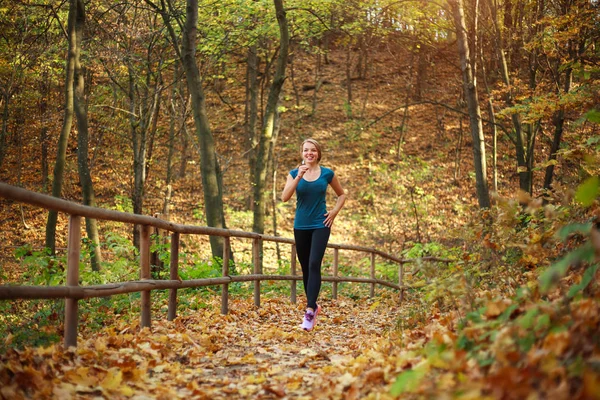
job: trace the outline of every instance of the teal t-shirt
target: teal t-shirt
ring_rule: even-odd
[[[334,173],[331,169],[321,166],[321,173],[318,179],[309,182],[302,178],[298,184],[296,191],[296,211],[294,223],[294,228],[301,230],[316,229],[325,227],[324,222],[327,211],[326,206],[326,193],[328,185],[334,177]],[[299,173],[297,168],[290,171],[290,175],[295,179]]]

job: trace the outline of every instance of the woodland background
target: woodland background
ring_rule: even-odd
[[[0,5],[0,81],[2,121],[0,136],[0,181],[90,205],[150,215],[180,223],[215,226],[292,237],[294,205],[278,201],[288,171],[299,164],[301,140],[312,136],[324,145],[323,165],[333,168],[349,195],[346,206],[336,219],[331,242],[376,247],[401,257],[440,256],[456,260],[450,266],[420,267],[414,275],[408,302],[385,319],[401,346],[419,348],[419,340],[432,345],[390,368],[335,388],[331,397],[372,393],[427,395],[477,393],[476,397],[520,398],[533,392],[542,398],[596,398],[600,388],[597,278],[600,115],[600,6],[596,0],[414,1],[247,1],[104,0],[90,1],[1,0]],[[0,202],[0,283],[63,284],[67,217],[4,200]],[[136,278],[137,233],[129,227],[87,220],[82,275],[87,284]],[[23,357],[16,349],[55,343],[60,332],[61,303],[5,302],[0,305],[6,364]],[[182,279],[217,275],[221,242],[185,239]],[[81,318],[102,321],[87,327],[91,332],[135,318],[127,299],[92,304]],[[264,248],[265,268],[285,272],[290,263],[283,248]],[[232,241],[236,272],[250,269],[250,244]],[[0,374],[6,388],[24,390],[14,364]],[[153,249],[160,255],[153,273],[161,277],[169,244],[157,236]],[[195,292],[183,308],[197,311],[198,304],[210,304],[211,290]],[[343,260],[350,275],[367,261],[350,257]],[[365,295],[360,289],[347,287],[348,302]],[[395,277],[389,265],[378,265],[378,274]],[[443,372],[446,381],[426,378]],[[274,297],[286,291],[275,285]],[[43,394],[43,385],[30,390]]]

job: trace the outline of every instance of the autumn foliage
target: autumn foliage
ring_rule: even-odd
[[[337,218],[330,241],[372,247],[416,262],[406,265],[404,302],[395,291],[379,288],[372,299],[363,284],[343,284],[338,299],[332,300],[330,284],[325,284],[319,302],[324,307],[315,330],[307,334],[299,328],[305,298],[292,305],[287,284],[265,281],[262,307],[254,307],[248,285],[232,287],[229,315],[219,314],[219,287],[178,291],[178,319],[166,321],[166,293],[153,292],[152,329],[139,327],[139,295],[80,301],[78,348],[62,347],[64,301],[0,301],[0,399],[292,398],[369,399],[600,399],[600,181],[598,1],[466,2],[466,28],[473,31],[479,90],[490,185],[491,208],[479,209],[475,187],[472,140],[449,8],[436,2],[288,0],[292,52],[278,112],[281,120],[266,189],[275,193],[266,212],[266,233],[292,238],[293,205],[276,200],[288,171],[297,166],[301,140],[312,135],[324,144],[323,164],[335,170],[349,195],[347,205]],[[98,207],[160,216],[178,223],[206,225],[198,145],[182,73],[163,22],[149,5],[170,2],[85,2],[89,27],[83,58],[87,71],[92,177]],[[53,178],[50,167],[62,121],[65,10],[48,1],[23,1],[0,7],[1,40],[0,79],[4,123],[0,135],[0,180],[46,194]],[[252,230],[251,192],[250,71],[247,59],[254,46],[260,57],[254,90],[267,92],[277,48],[276,22],[269,1],[222,1],[202,4],[198,61],[221,172],[223,204],[229,229]],[[65,285],[66,216],[58,216],[56,255],[43,249],[47,211],[0,198],[0,284]],[[96,272],[89,268],[93,244],[84,238],[80,283],[88,285],[139,279],[139,261],[131,226],[103,222],[99,228],[103,261]],[[213,277],[221,273],[206,238],[182,237],[180,280]],[[82,202],[77,160],[79,144],[73,134],[68,141],[62,198]],[[151,250],[157,255],[152,277],[167,278],[169,238],[154,234]],[[264,263],[274,273],[289,273],[288,250],[265,246]],[[252,273],[250,244],[234,241],[235,274]],[[340,274],[367,276],[368,259],[343,255]],[[377,263],[377,276],[397,280],[397,265]],[[451,259],[450,263],[421,262],[424,255]],[[326,256],[323,272],[331,274],[331,255]],[[541,184],[543,175],[552,176],[550,188]],[[148,135],[139,142],[142,127]],[[182,17],[183,6],[172,17]]]

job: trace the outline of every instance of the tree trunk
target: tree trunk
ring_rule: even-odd
[[[317,103],[317,98],[318,92],[322,83],[321,74],[321,55],[320,50],[317,50],[316,59],[315,71],[314,78],[314,88],[313,93],[312,104],[311,117],[314,118],[316,113]]]
[[[416,84],[414,94],[414,98],[418,100],[423,99],[423,95],[426,90],[427,84],[428,75],[428,71],[430,67],[428,57],[428,51],[425,45],[416,41],[413,47],[413,51],[410,56],[414,57],[415,52],[418,54],[416,66],[417,75],[416,80]]]
[[[9,92],[3,92],[3,101],[2,124],[2,128],[0,132],[0,166],[2,165],[6,152],[6,140],[8,133],[9,106],[10,96]]]
[[[450,3],[452,8],[456,30],[462,75],[463,88],[467,102],[470,124],[470,128],[473,144],[474,165],[476,177],[476,189],[480,209],[490,207],[490,202],[487,177],[484,140],[480,108],[477,90],[476,79],[473,66],[476,64],[471,60],[469,45],[469,34],[466,27],[463,4],[463,0],[452,0]],[[476,27],[471,35],[475,35]]]
[[[487,72],[485,67],[484,60],[483,50],[481,47],[479,54],[479,58],[482,65],[482,75],[486,92],[488,97],[488,102],[487,102],[491,133],[492,133],[492,163],[493,179],[492,177],[493,186],[492,190],[496,193],[498,192],[498,180],[497,157],[497,131],[494,107],[493,102],[493,95],[488,83]]]
[[[297,84],[296,85],[294,63],[295,57],[292,55],[290,55],[290,80],[292,85],[293,93],[294,91],[295,103],[296,107],[300,107],[300,95]]]
[[[352,61],[351,56],[351,50],[352,48],[350,40],[347,45],[346,54],[346,66],[345,73],[346,71],[347,99],[347,104],[350,109],[352,103],[353,97],[352,93],[351,64]]]
[[[223,207],[221,175],[216,153],[214,141],[206,113],[205,98],[200,75],[196,62],[196,45],[198,10],[198,0],[187,0],[185,25],[183,31],[181,56],[189,91],[192,99],[192,105],[197,137],[200,143],[202,179],[206,214],[207,223],[209,227],[225,228],[225,223]],[[211,236],[210,240],[213,257],[222,257],[224,242],[223,237]]]
[[[48,190],[48,176],[49,172],[48,161],[48,98],[50,94],[50,89],[48,79],[48,71],[44,70],[42,74],[40,85],[40,97],[39,106],[41,121],[41,126],[39,139],[41,150],[41,156],[40,163],[42,178],[41,176],[42,184],[42,191],[47,194]]]
[[[500,28],[498,18],[498,11],[497,6],[493,0],[488,0],[487,2],[491,16],[492,23],[494,27],[494,42],[502,79],[507,88],[505,98],[506,103],[509,107],[514,105],[513,95],[504,42]],[[529,192],[530,182],[527,164],[527,160],[525,144],[525,140],[523,136],[523,129],[519,115],[515,113],[511,115],[515,137],[515,153],[517,161],[517,168],[519,175],[519,185],[521,190]],[[504,24],[512,24],[510,8],[506,12]]]
[[[251,45],[248,50],[247,65],[247,101],[246,105],[247,111],[247,127],[246,131],[247,139],[247,149],[246,149],[249,166],[250,176],[250,182],[254,182],[254,174],[256,166],[256,150],[258,141],[257,132],[258,102],[258,70],[259,64],[256,45]],[[247,209],[253,210],[252,194],[248,194]]]
[[[127,63],[128,71],[128,89],[131,137],[131,143],[133,151],[133,167],[134,177],[132,197],[133,214],[142,214],[143,210],[143,203],[146,167],[146,139],[144,129],[141,122],[141,117],[136,115],[137,103],[135,77],[133,67],[130,62]],[[133,240],[135,248],[139,248],[140,242],[140,227],[137,225],[133,225]]]
[[[169,130],[168,151],[166,166],[166,172],[165,183],[166,191],[163,206],[163,210],[162,212],[165,219],[169,220],[169,209],[171,198],[171,192],[172,188],[171,186],[173,174],[173,161],[175,150],[176,128],[178,124],[177,115],[177,108],[175,104],[177,96],[179,76],[179,67],[178,63],[175,63],[174,68],[174,74],[170,97],[169,101],[170,107],[166,107],[170,110]]]
[[[76,9],[76,47],[74,53],[74,83],[73,102],[77,125],[78,133],[78,170],[82,189],[83,203],[85,205],[95,207],[95,198],[88,160],[89,154],[89,138],[87,108],[85,97],[85,87],[84,70],[81,64],[81,45],[83,38],[83,33],[85,26],[85,10],[83,0],[77,0]],[[91,248],[91,267],[93,271],[99,271],[102,260],[98,230],[97,220],[85,217],[86,229]]]
[[[280,37],[280,46],[277,63],[267,102],[263,124],[259,141],[256,162],[254,186],[254,212],[253,231],[259,233],[264,233],[266,206],[268,197],[266,191],[268,166],[271,164],[270,159],[271,150],[274,145],[273,141],[274,135],[277,125],[279,97],[285,80],[285,75],[288,55],[289,37],[287,20],[282,0],[274,0],[276,15],[279,27]]]
[[[73,121],[74,108],[73,103],[75,54],[76,48],[76,33],[75,29],[76,5],[77,0],[70,0],[70,5],[68,19],[68,56],[66,62],[64,119],[57,147],[57,154],[54,168],[52,188],[52,196],[57,197],[61,196],[66,160],[66,154],[69,136]],[[46,246],[52,254],[55,254],[56,231],[56,227],[58,216],[58,212],[54,211],[49,211],[46,227]]]
[[[550,151],[549,162],[548,166],[546,168],[543,187],[545,191],[549,191],[552,189],[552,185],[554,169],[554,165],[553,161],[557,159],[557,153],[559,149],[564,129],[565,113],[564,107],[561,107],[561,109],[555,112],[553,122],[555,127],[554,131],[553,140]],[[572,83],[572,67],[565,68],[565,75],[563,87],[564,94],[569,94]],[[569,52],[572,60],[575,60],[576,55],[573,49],[573,45],[572,41],[569,45]],[[557,65],[555,69],[555,76],[559,77],[559,66]],[[559,86],[561,82],[557,82],[557,86]]]

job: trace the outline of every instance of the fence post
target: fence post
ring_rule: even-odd
[[[400,303],[403,301],[404,293],[403,277],[404,273],[404,264],[402,263],[401,262],[398,274],[399,276],[400,296]]]
[[[257,237],[253,239],[253,265],[254,269],[253,273],[257,275],[262,273],[261,260],[261,254],[260,254],[262,246],[262,237]],[[254,303],[256,307],[260,307],[260,289],[261,283],[259,279],[254,282]]]
[[[297,254],[296,245],[292,243],[291,250],[291,274],[292,276],[296,276],[296,262]],[[291,301],[294,305],[295,304],[297,303],[297,281],[294,279],[292,279],[291,284]]]
[[[371,263],[370,274],[370,278],[374,280],[375,278],[375,253],[371,251]],[[370,292],[370,298],[373,298],[375,294],[375,283],[373,282],[371,283]]]
[[[229,263],[230,255],[229,251],[230,247],[230,237],[226,236],[224,239],[224,243],[222,263],[222,273],[223,277],[227,277],[229,274]],[[228,314],[228,298],[229,294],[228,289],[229,283],[224,283],[222,286],[221,312],[222,316]]]
[[[174,232],[171,234],[170,257],[170,280],[180,280],[178,273],[178,263],[180,239],[180,235],[178,232]],[[168,320],[172,321],[176,318],[177,300],[177,289],[170,289],[169,292],[168,315]]]
[[[334,248],[334,252],[333,271],[333,275],[336,279],[338,275],[339,250],[338,248]],[[332,297],[333,299],[337,299],[338,286],[338,282],[337,281],[333,281],[332,288]]]
[[[71,215],[69,219],[68,244],[67,267],[67,275],[66,286],[79,286],[79,265],[81,241],[81,216]],[[65,326],[64,347],[77,346],[78,310],[78,300],[73,298],[65,298]]]
[[[149,262],[150,250],[150,227],[147,225],[142,225],[140,231],[140,279],[143,280],[150,279],[150,266]],[[150,290],[141,291],[141,327],[151,327],[151,319]]]

